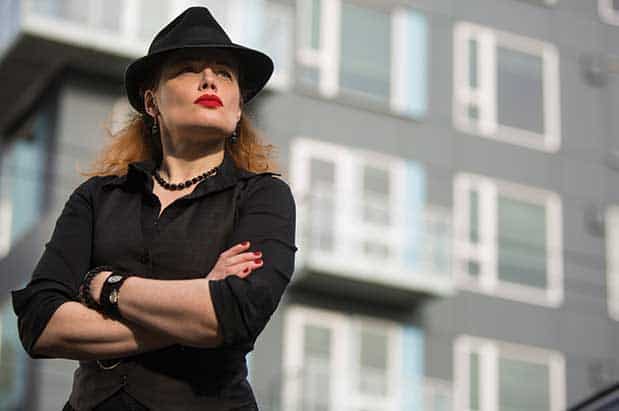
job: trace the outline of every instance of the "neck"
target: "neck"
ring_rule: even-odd
[[[160,175],[170,183],[178,183],[183,182],[199,175],[221,164],[224,158],[224,152],[222,148],[221,150],[206,154],[200,157],[184,158],[164,153],[160,169]]]

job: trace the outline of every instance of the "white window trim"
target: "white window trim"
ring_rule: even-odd
[[[367,317],[346,315],[322,309],[293,305],[286,310],[284,336],[285,340],[282,370],[284,384],[282,388],[282,409],[293,411],[301,409],[297,401],[301,396],[300,376],[303,368],[303,353],[304,326],[310,324],[331,330],[331,343],[330,374],[333,384],[330,388],[330,399],[331,409],[344,409],[350,404],[359,408],[364,404],[370,404],[377,409],[399,411],[403,393],[400,391],[402,347],[402,330],[396,323]],[[359,345],[358,333],[362,326],[378,327],[386,331],[389,339],[389,370],[388,385],[391,390],[391,402],[385,402],[383,397],[380,402],[373,402],[375,399],[358,392],[359,365],[357,360]]]
[[[365,163],[382,166],[389,170],[393,189],[390,196],[390,213],[393,221],[407,221],[406,194],[406,162],[401,158],[303,137],[296,137],[290,143],[290,178],[293,191],[298,201],[298,211],[297,237],[301,245],[305,243],[307,234],[314,226],[309,224],[310,179],[310,159],[318,159],[328,161],[335,165],[335,187],[333,192],[336,214],[334,225],[334,251],[325,252],[316,247],[302,247],[298,259],[298,266],[309,265],[312,269],[390,287],[396,286],[415,290],[425,290],[433,293],[448,294],[453,292],[453,279],[449,272],[444,275],[427,275],[444,273],[414,272],[406,266],[405,257],[408,229],[407,224],[394,224],[388,227],[376,226],[363,222],[359,214],[361,201],[361,165]],[[390,253],[389,259],[362,258],[364,254],[360,248],[362,238],[381,239],[381,243],[389,247]]]
[[[0,199],[0,259],[8,254],[11,246],[12,217],[12,204],[10,200],[8,195],[3,195]]]
[[[560,197],[555,192],[473,174],[461,173],[454,178],[454,235],[455,277],[460,288],[492,295],[521,302],[553,307],[561,306],[563,298],[562,216]],[[546,232],[547,256],[547,288],[543,289],[499,280],[498,275],[497,246],[497,199],[499,193],[520,200],[545,206],[547,226]],[[475,189],[479,194],[480,221],[479,244],[470,244],[468,237],[470,230],[470,210],[469,193]],[[480,273],[478,279],[468,274],[467,261],[473,257],[480,263]]]
[[[297,52],[297,60],[301,65],[318,70],[318,92],[326,98],[335,98],[341,93],[339,77],[341,37],[341,0],[321,0],[320,33],[319,32],[320,41],[318,50],[310,48],[311,24],[311,0],[297,0],[297,35],[299,40]],[[409,8],[394,5],[389,12],[391,19],[391,32],[390,36],[391,48],[391,65],[389,97],[391,110],[399,114],[407,115],[406,110],[407,103],[405,91],[410,74],[403,63],[408,52],[406,35],[405,14]],[[358,94],[362,99],[366,94],[347,89],[348,94]]]
[[[619,25],[619,12],[615,10],[612,4],[612,0],[598,0],[598,13],[602,21],[608,24],[615,25]]]
[[[618,248],[619,244],[619,205],[614,205],[609,207],[606,211],[605,221],[606,225],[606,244],[607,284],[607,303],[609,316],[615,320],[619,321],[619,252]]]
[[[461,131],[518,145],[547,152],[555,152],[559,150],[561,142],[559,60],[558,50],[554,45],[534,39],[466,22],[459,22],[454,27],[454,71],[453,120],[455,127]],[[543,68],[543,112],[545,130],[543,135],[529,130],[502,125],[497,122],[497,74],[496,51],[498,46],[541,57]],[[469,42],[472,38],[478,43],[478,60],[477,64],[478,84],[476,90],[469,86]],[[468,104],[476,104],[479,109],[479,120],[470,119],[468,115]]]
[[[471,411],[469,402],[470,384],[470,353],[475,352],[479,353],[480,403],[480,409],[474,411],[498,411],[498,358],[500,357],[547,365],[549,369],[550,411],[561,411],[566,409],[565,364],[564,356],[560,352],[551,350],[465,335],[456,337],[454,344],[454,409]]]
[[[392,252],[394,264],[401,261],[406,237],[405,227],[398,225],[387,227],[372,227],[369,223],[359,224],[362,220],[358,213],[361,200],[360,191],[361,166],[366,163],[385,168],[390,173],[392,186],[390,202],[390,215],[396,221],[404,221],[406,212],[405,203],[406,165],[402,159],[384,154],[296,136],[291,143],[290,177],[295,195],[300,201],[301,211],[311,193],[310,184],[311,177],[309,168],[311,159],[319,159],[331,162],[335,165],[335,201],[338,218],[336,218],[334,232],[334,251],[311,259],[316,262],[325,261],[325,268],[347,273],[353,277],[358,277],[360,273],[367,272],[385,271],[401,272],[401,266],[385,267],[384,261],[372,264],[371,259],[359,259],[358,243],[353,244],[346,240],[366,237],[373,231],[372,237],[385,239],[384,243],[389,246]],[[373,275],[373,280],[380,281],[380,276]],[[328,256],[339,256],[336,260]],[[301,241],[304,235],[300,235]]]
[[[439,379],[425,377],[423,388],[424,393],[423,402],[424,410],[433,410],[437,409],[437,405],[435,402],[437,394],[447,398],[448,408],[450,410],[456,410],[454,402],[453,391],[453,383],[450,381]]]

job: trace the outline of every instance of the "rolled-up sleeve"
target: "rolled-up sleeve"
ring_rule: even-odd
[[[50,241],[46,243],[45,249],[34,270],[30,281],[24,288],[11,291],[13,308],[18,318],[18,328],[20,339],[27,353],[33,358],[50,358],[43,355],[35,355],[32,349],[55,311],[65,302],[77,299],[79,281],[90,265],[92,236],[92,205],[89,187],[93,179],[89,179],[74,191],[66,203],[57,221]]]
[[[288,184],[281,179],[267,175],[258,179],[247,192],[239,209],[239,219],[228,245],[228,247],[246,240],[251,242],[249,251],[262,251],[263,265],[244,279],[233,275],[229,276],[224,279],[209,282],[211,296],[223,338],[223,345],[253,344],[275,310],[293,274],[296,248],[295,243],[295,202]]]

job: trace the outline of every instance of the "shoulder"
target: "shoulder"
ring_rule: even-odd
[[[93,176],[88,178],[84,181],[79,184],[73,191],[70,196],[70,200],[83,200],[87,201],[91,203],[98,197],[99,193],[104,186],[108,183],[115,181],[119,176],[109,175],[107,176]]]
[[[261,173],[253,176],[248,180],[242,196],[244,205],[249,205],[259,203],[263,204],[265,203],[270,204],[274,207],[294,208],[295,204],[293,194],[289,185],[279,174],[269,173]]]

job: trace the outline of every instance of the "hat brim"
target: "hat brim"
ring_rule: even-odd
[[[236,44],[230,42],[229,44],[189,45],[164,49],[137,59],[128,66],[125,72],[125,86],[128,99],[133,108],[141,113],[145,113],[144,101],[140,89],[144,81],[149,77],[148,73],[164,61],[166,57],[175,51],[187,49],[199,49],[210,50],[214,49],[227,50],[237,57],[241,74],[242,82],[240,86],[246,105],[266,84],[274,71],[274,64],[270,57],[259,51]]]

